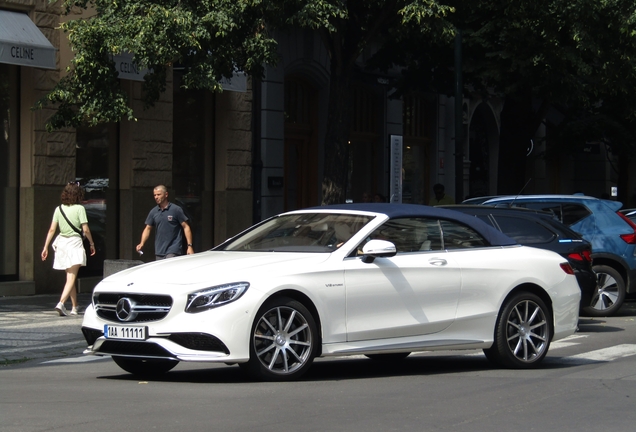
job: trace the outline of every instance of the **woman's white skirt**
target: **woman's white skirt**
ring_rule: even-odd
[[[52,245],[55,252],[55,256],[53,265],[53,269],[64,270],[76,265],[86,266],[87,259],[85,250],[83,245],[83,241],[81,237],[77,236],[66,237],[58,235]]]

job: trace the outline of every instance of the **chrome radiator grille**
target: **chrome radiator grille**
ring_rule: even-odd
[[[93,301],[97,315],[106,320],[114,322],[149,322],[161,320],[168,314],[173,304],[172,296],[164,295],[123,293],[98,293],[93,295]]]

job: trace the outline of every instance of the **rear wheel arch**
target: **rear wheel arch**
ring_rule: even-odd
[[[628,272],[626,265],[619,261],[613,258],[604,256],[593,256],[592,262],[592,266],[607,266],[612,268],[618,272],[622,278],[624,283],[625,283],[627,292],[629,293],[634,292],[630,290],[630,282]]]
[[[545,304],[549,308],[550,319],[552,323],[552,334],[550,334],[550,340],[554,335],[554,320],[553,303],[551,298],[545,290],[539,286],[531,283],[526,283],[518,286],[511,291],[502,302],[498,314],[497,318],[498,320],[502,312],[503,306],[507,303],[510,298],[521,292],[526,292],[534,294],[538,296]]]
[[[546,356],[554,333],[553,315],[551,303],[544,301],[544,296],[540,295],[542,290],[531,284],[524,284],[511,292],[503,301],[498,314],[494,330],[492,346],[483,350],[487,358],[496,365],[509,368],[524,369],[537,367]]]

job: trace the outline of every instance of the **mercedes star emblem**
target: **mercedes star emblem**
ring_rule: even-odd
[[[126,297],[122,297],[117,303],[116,308],[116,315],[120,321],[130,321],[136,317],[136,313],[132,310],[134,309],[134,305],[133,301]]]

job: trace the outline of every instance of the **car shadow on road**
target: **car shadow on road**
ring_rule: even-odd
[[[298,382],[304,382],[309,381],[318,382],[387,377],[436,375],[450,373],[475,372],[491,370],[495,368],[483,355],[427,356],[414,355],[403,360],[394,362],[389,362],[360,358],[318,359]],[[212,368],[195,368],[191,365],[183,365],[186,369],[177,368],[163,375],[150,378],[141,378],[125,373],[118,375],[102,376],[97,379],[159,382],[171,382],[209,384],[235,384],[260,382],[254,380],[237,366],[216,366]]]
[[[624,328],[616,327],[607,324],[607,320],[600,318],[580,318],[578,325],[578,333],[601,333],[620,332],[624,331]]]

